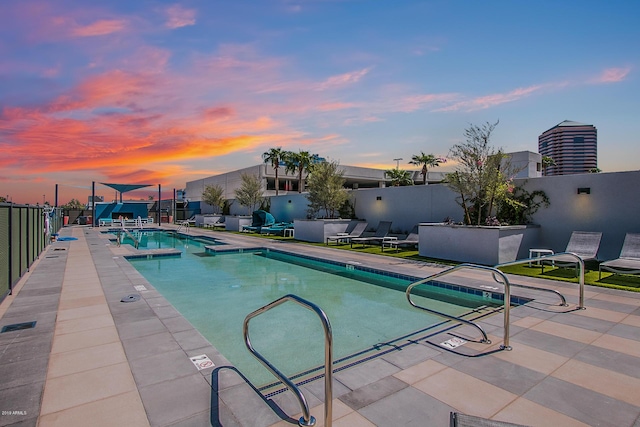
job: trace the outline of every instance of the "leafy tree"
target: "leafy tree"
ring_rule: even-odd
[[[260,205],[263,199],[263,190],[261,181],[258,176],[245,173],[241,173],[241,178],[242,182],[239,188],[235,190],[235,197],[240,205],[248,207],[250,213],[256,209],[256,207]]]
[[[599,173],[603,171],[600,168],[596,167],[597,168],[593,168],[589,170],[589,173]]]
[[[345,180],[343,177],[344,171],[340,169],[338,162],[332,161],[330,162],[325,161],[313,164],[311,168],[307,180],[308,193],[306,196],[309,201],[309,213],[311,217],[315,217],[323,209],[327,218],[335,218],[339,210],[348,199],[349,195],[344,187]]]
[[[206,185],[202,194],[202,201],[207,204],[212,206],[214,208],[214,212],[217,214],[223,205],[225,200],[223,196],[225,190],[219,185]]]
[[[501,201],[498,207],[498,216],[504,221],[510,224],[525,224],[531,222],[533,214],[538,211],[540,207],[549,207],[550,201],[545,192],[541,190],[536,190],[530,193],[521,187],[515,187],[511,197]],[[513,201],[518,202],[513,204]]]
[[[4,203],[8,201],[7,200],[4,196],[0,196],[0,203]]]
[[[283,151],[281,147],[276,148],[271,148],[266,152],[262,156],[265,163],[270,163],[274,169],[275,173],[275,181],[276,197],[279,193],[279,181],[278,174],[280,163],[285,156],[285,151]]]
[[[83,210],[86,206],[78,200],[74,198],[72,198],[68,203],[62,206],[63,209],[68,210]]]
[[[459,165],[457,172],[447,174],[445,181],[450,187],[460,195],[458,202],[463,209],[466,223],[471,224],[473,220],[477,225],[481,225],[486,218],[492,216],[498,204],[504,201],[511,203],[518,203],[510,197],[514,189],[511,177],[515,172],[508,161],[504,161],[505,156],[501,149],[494,149],[490,144],[490,137],[498,122],[492,124],[488,122],[481,126],[471,125],[465,131],[466,142],[454,145],[450,151],[450,157],[457,161]]]
[[[423,185],[426,185],[428,167],[437,167],[442,163],[446,162],[446,159],[437,157],[432,154],[426,154],[422,152],[418,155],[413,155],[412,160],[408,163],[418,166],[422,166],[421,173],[423,176]]]
[[[297,153],[289,151],[284,153],[283,159],[285,164],[285,169],[286,173],[297,173],[298,179],[298,192],[301,193],[304,187],[304,181],[303,174],[309,171],[312,165],[315,163],[318,156],[317,154],[311,154],[307,151],[300,151]]]
[[[408,171],[399,169],[395,169],[385,170],[385,175],[388,176],[392,183],[392,186],[407,186],[414,185],[412,177],[412,173]]]

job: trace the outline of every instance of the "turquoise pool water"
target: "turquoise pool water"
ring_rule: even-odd
[[[325,311],[331,323],[334,337],[334,360],[339,359],[424,329],[444,320],[411,307],[406,300],[404,290],[411,281],[356,270],[351,266],[329,264],[275,251],[266,251],[207,255],[202,242],[190,241],[181,244],[185,254],[180,258],[132,259],[131,264],[230,361],[257,386],[271,382],[275,379],[245,348],[242,332],[243,321],[247,314],[289,293],[297,295],[314,303]],[[324,350],[323,330],[317,316],[294,303],[286,303],[252,320],[250,324],[250,333],[254,347],[287,375],[292,375],[323,364]],[[421,304],[433,309],[455,315],[461,315],[476,307],[488,305],[482,298],[444,289],[436,288],[427,297],[415,297]],[[180,242],[171,241],[160,245],[170,244],[180,247]],[[162,240],[164,236],[153,236],[153,240]]]

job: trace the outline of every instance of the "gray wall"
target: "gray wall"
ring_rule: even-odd
[[[527,191],[543,190],[550,199],[551,207],[541,209],[534,215],[533,222],[541,226],[539,240],[535,246],[560,252],[565,249],[572,231],[599,231],[603,233],[599,254],[601,260],[616,258],[619,254],[626,232],[640,233],[640,171],[609,173],[585,174],[532,178],[515,181],[519,185],[523,185]],[[455,194],[443,184],[432,184],[427,186],[393,187],[352,190],[350,194],[358,218],[366,220],[373,229],[380,220],[392,220],[392,232],[407,232],[415,225],[422,222],[441,222],[447,215],[457,221],[462,221],[462,210],[455,201]],[[306,218],[307,200],[304,194],[290,194],[271,198],[271,212],[279,222]],[[591,194],[576,194],[579,187],[590,187]]]

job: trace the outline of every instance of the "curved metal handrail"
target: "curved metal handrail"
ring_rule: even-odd
[[[476,328],[481,332],[483,338],[482,342],[490,344],[491,342],[488,338],[486,333],[481,326],[471,321],[427,308],[416,304],[411,298],[411,290],[415,287],[419,285],[462,269],[473,269],[489,271],[500,276],[504,279],[505,288],[504,293],[504,335],[502,349],[511,350],[509,343],[509,328],[510,306],[510,283],[506,275],[496,268],[472,264],[461,264],[427,277],[417,282],[410,284],[407,288],[405,292],[408,301],[412,306],[436,315],[467,324]]]
[[[562,256],[570,256],[576,259],[576,262],[579,266],[579,302],[578,309],[585,309],[584,302],[584,277],[585,271],[584,260],[577,254],[570,252],[564,252],[560,253],[556,253],[533,258],[522,259],[496,265],[494,268],[499,268],[523,263],[532,261],[553,260]],[[518,285],[515,284],[512,286],[529,287],[524,285]],[[533,287],[529,288],[540,290],[544,290],[544,289]],[[561,296],[566,307],[566,301],[562,295]]]
[[[274,366],[270,362],[254,349],[250,341],[249,334],[249,321],[253,318],[275,307],[288,301],[292,301],[316,313],[321,320],[325,333],[325,426],[331,427],[332,417],[332,371],[333,357],[332,352],[333,342],[331,325],[324,311],[314,304],[304,299],[292,294],[288,294],[258,309],[246,316],[243,325],[243,333],[246,347],[272,374],[281,380],[296,397],[302,409],[303,416],[299,420],[299,426],[311,426],[315,425],[316,421],[314,417],[310,415],[308,404],[303,394],[294,383]]]

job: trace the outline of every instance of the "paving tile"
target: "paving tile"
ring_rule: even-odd
[[[332,405],[332,421],[342,418],[355,412],[353,410],[339,400],[334,399]],[[325,418],[324,413],[325,411],[324,404],[316,406],[312,406],[310,409],[310,413],[316,420],[316,427],[323,427],[325,424],[324,420]],[[272,425],[274,427],[291,427],[291,422],[295,423],[292,425],[298,425],[298,421],[301,417],[301,411],[291,416],[290,420],[282,421]]]
[[[116,326],[121,340],[124,340],[151,335],[166,331],[164,324],[158,319],[154,317],[149,319],[129,322],[118,322]]]
[[[611,349],[623,353],[627,354],[636,358],[640,358],[640,341],[637,341],[612,335],[605,334],[593,342],[591,345]]]
[[[375,425],[357,412],[353,412],[332,422],[332,426],[339,427],[375,427]]]
[[[72,333],[60,335],[56,335],[53,339],[53,344],[51,348],[51,354],[53,354],[101,345],[116,342],[120,342],[116,328],[112,326],[107,327]]]
[[[525,425],[533,427],[563,426],[564,427],[588,427],[589,425],[558,412],[523,398],[518,398],[491,419],[499,421]]]
[[[297,420],[301,415],[302,409],[298,400],[294,394],[287,389],[282,392],[270,397],[268,400],[270,405],[278,416],[283,419],[290,418]],[[318,408],[320,409],[310,413],[316,418],[323,409],[323,404],[324,400],[319,399],[303,387],[301,387],[300,390],[305,398],[309,408]]]
[[[346,404],[351,408],[357,410],[394,393],[408,386],[408,384],[392,376],[390,376],[352,391],[340,397],[340,400]]]
[[[555,316],[553,319],[554,322],[596,332],[605,333],[617,323],[607,320],[603,320],[600,318],[570,314],[562,316]]]
[[[136,338],[124,340],[122,342],[128,359],[131,361],[139,359],[174,350],[179,350],[180,348],[178,344],[170,333],[166,332],[162,332],[156,334],[143,336]]]
[[[399,368],[381,359],[373,359],[375,360],[360,364],[343,371],[334,374],[334,378],[338,379],[342,383],[351,389],[354,390],[400,371]]]
[[[117,426],[138,427],[142,427],[149,426],[140,397],[137,391],[131,391],[57,412],[44,415],[39,419],[39,427],[82,427],[87,426],[89,422],[92,427],[113,427]]]
[[[545,407],[564,414],[589,425],[607,427],[631,426],[638,415],[639,411],[638,407],[612,398],[554,377],[547,377],[544,381],[525,394],[523,397]]]
[[[448,367],[431,359],[426,361],[403,370],[392,375],[408,384],[414,384],[414,383],[430,376]]]
[[[50,356],[47,374],[47,379],[53,378],[76,373],[112,365],[123,363],[127,361],[120,341],[110,343],[53,354]]]
[[[637,327],[624,324],[617,324],[608,331],[609,334],[623,338],[626,338],[631,340],[640,341],[640,327]]]
[[[202,348],[211,344],[207,339],[202,336],[197,330],[193,329],[190,330],[173,333],[174,337],[180,346],[183,350],[187,351],[199,348]]]
[[[0,340],[0,364],[2,364],[39,358],[48,358],[51,349],[53,334],[41,334],[33,335],[32,334],[18,338],[20,335],[14,335],[16,338],[12,340]]]
[[[589,346],[575,356],[573,360],[582,362],[622,374],[640,379],[640,362],[638,358],[613,349],[595,346]],[[640,407],[640,393],[638,396],[638,402]]]
[[[190,376],[167,381],[140,388],[139,391],[151,425],[156,426],[166,426],[179,421],[184,420],[196,414],[210,410],[214,396],[208,383],[198,373]]]
[[[402,369],[415,365],[415,364],[429,359],[441,353],[440,352],[428,346],[417,344],[410,344],[399,349],[399,350],[388,353],[380,357],[384,360]]]
[[[132,361],[129,363],[138,387],[143,387],[160,382],[186,376],[192,375],[197,372],[197,369],[188,357],[183,350],[174,350]]]
[[[302,387],[303,391],[307,391],[317,397],[320,402],[325,402],[325,385],[324,376],[321,378],[306,384]],[[332,387],[332,394],[334,399],[338,398],[342,396],[347,393],[353,391],[334,377],[333,376]]]
[[[640,315],[628,315],[628,316],[624,318],[621,322],[622,324],[638,327],[640,327]]]
[[[587,310],[591,307],[599,308],[600,309],[629,314],[633,312],[637,308],[636,304],[629,301],[629,304],[625,304],[616,302],[606,301],[594,299],[590,299],[584,304],[587,306]]]
[[[41,414],[43,415],[56,412],[83,404],[103,399],[108,397],[135,390],[136,388],[128,363],[108,366],[65,376],[47,379],[42,402]]]
[[[109,307],[105,304],[101,304],[97,305],[89,306],[73,308],[58,311],[58,321],[62,321],[90,317],[97,315],[110,314]]]
[[[640,404],[640,378],[626,375],[576,360],[570,360],[555,371],[552,376],[563,380],[614,398],[634,405]]]
[[[12,411],[12,415],[6,415],[0,416],[0,426],[16,425],[35,426],[36,424],[33,420],[37,420],[40,410],[40,402],[44,385],[44,376],[43,381],[31,383],[20,386],[4,389],[0,389],[0,394],[1,410]]]
[[[522,343],[532,347],[567,357],[572,357],[585,347],[587,344],[556,336],[528,329],[511,338],[511,343],[514,348],[517,343]]]
[[[568,360],[568,357],[559,355],[520,343],[513,346],[511,351],[504,351],[492,354],[493,357],[526,367],[529,369],[548,375]]]
[[[59,309],[64,310],[81,307],[92,306],[106,303],[105,295],[100,295],[96,296],[92,296],[80,298],[66,299],[66,298],[60,301]]]
[[[521,395],[544,379],[545,374],[533,370],[518,364],[511,363],[505,360],[488,356],[489,357],[471,358],[456,365],[455,369],[488,383],[517,395]]]
[[[417,390],[411,387],[408,387],[367,406],[358,411],[363,416],[376,426],[405,426],[409,427],[440,426],[444,426],[448,425],[449,413],[455,409],[439,400]]]
[[[614,311],[597,308],[597,307],[590,306],[583,310],[578,310],[571,313],[572,315],[588,317],[604,320],[611,322],[619,322],[627,316],[627,314]]]
[[[22,360],[13,362],[0,364],[0,390],[4,389],[8,389],[32,383],[40,382],[44,380],[46,375],[48,360],[47,355],[39,358]]]
[[[184,317],[180,316],[178,317],[174,317],[162,319],[162,321],[169,331],[173,333],[184,331],[188,330],[193,329],[193,325],[187,320]]]
[[[601,333],[581,328],[550,321],[545,321],[532,327],[532,330],[545,333],[572,340],[588,344],[592,342],[596,339],[601,336]]]
[[[63,334],[72,333],[96,329],[112,326],[114,326],[113,320],[110,314],[103,314],[94,316],[88,318],[74,319],[58,322],[56,325],[56,334]]]
[[[503,389],[451,368],[448,368],[414,384],[413,387],[453,407],[457,410],[467,414],[488,418],[492,416],[505,406],[517,398],[516,395]]]

